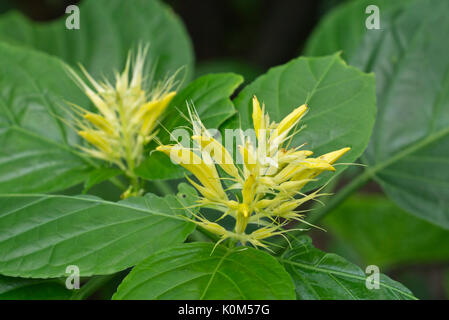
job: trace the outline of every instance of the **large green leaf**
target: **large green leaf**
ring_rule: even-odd
[[[375,176],[387,194],[401,207],[407,211],[445,228],[449,228],[449,171],[447,167],[449,160],[449,64],[449,44],[445,40],[449,31],[449,22],[444,15],[449,9],[449,2],[442,0],[421,0],[414,2],[395,17],[385,20],[383,29],[366,32],[358,48],[349,58],[350,63],[367,71],[374,71],[376,76],[378,103],[379,110],[373,135],[364,160],[371,166],[370,173]]]
[[[156,0],[135,0],[131,1],[115,0],[83,0],[80,6],[80,30],[74,29],[70,30],[66,28],[66,21],[68,14],[51,23],[38,23],[30,21],[19,13],[15,12],[6,14],[0,18],[0,40],[37,49],[62,58],[71,65],[82,64],[96,76],[111,75],[113,70],[122,68],[129,50],[136,47],[140,43],[150,43],[150,56],[155,65],[154,75],[156,80],[183,67],[187,67],[186,81],[190,77],[193,59],[192,47],[188,36],[181,22],[171,9]]]
[[[134,265],[155,251],[170,245],[181,243],[194,230],[194,225],[181,216],[187,213],[186,207],[193,205],[196,195],[194,189],[182,184],[178,196],[171,195],[161,198],[151,194],[137,198],[131,198],[117,203],[105,201],[93,196],[69,196],[26,194],[16,194],[0,195],[0,273],[4,275],[43,278],[64,276],[68,265],[77,265],[82,276],[113,273]]]
[[[449,260],[449,231],[438,227],[424,220],[411,216],[399,208],[392,202],[380,196],[357,195],[345,201],[343,205],[330,214],[325,221],[330,230],[342,239],[360,255],[367,264],[375,264],[383,267],[407,263],[442,262]]]
[[[343,299],[348,300],[371,299],[416,299],[410,291],[398,282],[392,280],[383,274],[381,274],[378,282],[379,288],[368,289],[366,285],[367,275],[357,266],[337,255],[323,252],[313,247],[310,237],[301,237],[294,244],[294,248],[285,252],[279,260],[290,274],[295,282],[297,299],[311,299],[334,300]]]
[[[276,260],[267,253],[252,248],[240,247],[231,250],[223,246],[217,246],[213,252],[214,245],[209,243],[192,243],[160,251],[149,257],[136,266],[124,280],[112,299],[231,299],[295,299],[293,283],[290,277]]]
[[[378,92],[379,110],[376,125],[370,146],[366,153],[366,161],[376,173],[376,177],[387,194],[403,209],[445,228],[449,228],[449,171],[447,167],[449,160],[449,69],[449,43],[445,40],[449,31],[449,21],[443,12],[449,11],[449,1],[430,1],[419,1],[396,20],[383,37],[377,37],[367,34],[364,43],[370,45],[366,50],[374,50],[374,46],[380,46],[381,50],[375,59],[366,59],[362,53],[354,57],[354,63],[374,71],[378,82]]]
[[[175,96],[170,104],[163,123],[163,127],[158,137],[162,143],[176,143],[170,138],[170,134],[175,129],[183,126],[192,127],[184,117],[188,117],[187,103],[194,107],[207,129],[218,129],[222,123],[236,112],[230,97],[239,85],[243,82],[243,78],[238,75],[230,73],[224,73],[222,74],[212,74],[201,77],[192,82]],[[184,171],[181,166],[171,163],[170,158],[163,154],[154,151],[135,172],[146,179],[161,179],[178,178],[183,177]]]
[[[252,126],[251,115],[252,108],[251,103],[253,94],[265,103],[267,112],[273,120],[279,121],[298,106],[307,103],[310,107],[309,112],[303,119],[302,123],[306,125],[305,129],[295,136],[290,146],[297,146],[306,142],[306,148],[313,151],[318,155],[333,151],[348,146],[352,148],[339,162],[353,162],[362,154],[368,142],[374,123],[376,110],[375,89],[375,81],[372,74],[365,74],[353,67],[347,66],[337,53],[336,55],[319,58],[298,58],[284,65],[273,68],[264,75],[258,78],[241,92],[234,101],[239,112],[243,128],[248,128]],[[331,175],[322,175],[319,183],[323,183]],[[338,166],[337,172],[341,172],[346,166]]]
[[[382,31],[374,29],[369,30],[366,28],[365,21],[370,16],[366,12],[366,8],[371,5],[375,5],[379,8],[380,24],[380,29],[385,29],[387,18],[395,15],[399,12],[403,10],[415,0],[352,0],[343,3],[329,13],[322,19],[309,38],[305,47],[304,54],[308,56],[319,56],[328,55],[342,50],[345,59],[350,58],[360,48],[363,38],[366,33],[378,33]]]
[[[70,298],[72,291],[66,289],[62,282],[55,280],[27,279],[0,276],[0,300],[61,300]]]
[[[86,105],[87,103],[81,91],[67,75],[64,65],[58,59],[27,49],[15,47],[0,43],[0,193],[11,192],[50,192],[67,188],[84,180],[87,176],[92,167],[82,156],[78,155],[74,146],[79,140],[74,130],[69,127],[60,119],[67,115],[64,111],[67,107],[64,100]]]

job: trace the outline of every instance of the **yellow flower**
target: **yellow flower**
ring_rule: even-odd
[[[113,85],[109,81],[97,82],[85,69],[81,67],[88,83],[84,82],[73,70],[69,69],[75,80],[93,104],[96,110],[90,111],[82,107],[74,105],[73,108],[79,116],[74,119],[79,135],[89,143],[89,147],[79,147],[90,156],[107,161],[118,166],[130,178],[134,185],[124,193],[124,197],[137,194],[141,191],[133,170],[142,162],[144,145],[153,139],[157,134],[155,130],[162,115],[176,93],[173,89],[175,85],[175,75],[155,85],[151,89],[147,88],[144,72],[145,59],[148,47],[139,47],[137,55],[131,64],[131,52],[128,56],[124,70],[121,74],[116,73]]]
[[[215,222],[209,221],[205,218],[196,216],[196,223],[209,231],[218,235],[221,241],[230,238],[243,244],[250,243],[255,246],[265,246],[262,241],[267,238],[287,232],[283,229],[284,224],[291,220],[302,220],[302,214],[296,211],[300,205],[321,195],[318,190],[307,195],[300,192],[302,188],[324,171],[336,171],[332,165],[351,148],[344,148],[313,158],[313,152],[298,148],[287,149],[286,142],[297,132],[295,128],[308,109],[305,104],[294,110],[278,123],[270,122],[269,115],[265,113],[265,106],[261,105],[254,95],[252,116],[256,140],[244,139],[238,148],[243,162],[241,168],[235,163],[229,151],[209,134],[196,113],[190,112],[194,134],[192,138],[200,148],[186,148],[179,145],[161,145],[156,149],[169,155],[173,161],[184,167],[197,178],[198,183],[188,179],[201,195],[198,203],[202,206],[215,209],[223,212],[223,217],[229,215],[235,219],[234,231],[229,231]],[[230,189],[239,191],[231,200],[222,185],[224,179],[232,182]],[[248,224],[255,224],[261,227],[250,233],[246,232]],[[217,164],[227,176],[220,178],[216,166]]]

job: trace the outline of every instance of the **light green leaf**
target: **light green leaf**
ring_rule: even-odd
[[[380,273],[379,283],[378,281],[379,289],[368,289],[366,285],[367,276],[372,274],[366,274],[357,266],[337,255],[323,252],[313,247],[310,237],[301,237],[294,244],[294,248],[285,252],[279,260],[292,277],[295,283],[297,298],[307,300],[313,299],[328,300],[352,300],[367,299],[371,300],[378,299],[398,300],[409,299],[416,299],[410,291],[401,284]],[[368,281],[373,284],[371,280]]]
[[[295,299],[294,288],[290,277],[276,260],[267,253],[251,248],[240,247],[229,249],[223,246],[217,246],[213,252],[214,244],[206,243],[192,243],[160,251],[149,257],[134,268],[119,287],[113,299],[214,299]]]
[[[29,279],[0,276],[0,300],[62,300],[70,298],[72,291],[68,290],[62,283],[56,280]]]
[[[194,189],[182,184],[178,196],[170,195],[163,198],[150,194],[137,198],[131,198],[117,203],[105,201],[93,196],[60,196],[56,195],[18,194],[0,195],[0,274],[14,276],[43,278],[64,276],[68,265],[77,265],[82,276],[113,273],[132,266],[156,251],[167,246],[180,243],[193,231],[194,225],[182,217],[189,213],[184,208],[191,206],[196,198]]]
[[[65,117],[67,108],[65,101],[87,105],[86,101],[80,90],[67,75],[62,62],[45,54],[26,49],[14,47],[6,44],[0,44],[0,173],[0,193],[27,192],[49,192],[66,189],[84,180],[92,168],[91,162],[78,154],[75,145],[79,143],[79,138],[74,131],[65,124],[61,119]]]
[[[191,124],[183,117],[188,117],[187,103],[194,105],[201,120],[207,129],[218,129],[222,123],[236,112],[233,104],[229,97],[243,81],[242,77],[238,75],[230,73],[223,73],[221,74],[212,74],[201,77],[192,82],[174,97],[169,106],[158,137],[162,143],[171,144],[176,142],[170,139],[170,134],[175,129],[184,126],[191,127]],[[183,177],[184,171],[181,166],[171,163],[170,158],[161,153],[153,152],[135,172],[140,176],[147,179],[161,179],[178,178]],[[148,148],[153,149],[154,145]]]
[[[375,81],[373,75],[365,74],[353,67],[348,67],[338,54],[326,57],[318,58],[298,58],[284,65],[273,68],[242,90],[235,100],[235,104],[240,116],[244,129],[252,127],[251,113],[252,109],[252,96],[256,95],[260,101],[265,103],[266,109],[272,120],[279,121],[297,107],[305,103],[310,107],[309,111],[302,121],[306,128],[296,135],[290,146],[298,146],[306,142],[305,148],[314,152],[319,155],[345,147],[352,147],[351,151],[341,158],[339,162],[354,162],[363,152],[368,142],[374,123],[376,110],[375,91]],[[319,182],[309,185],[306,189],[322,184],[331,176],[327,174],[322,174]],[[337,172],[341,172],[346,166],[337,166]]]
[[[366,264],[374,264],[384,267],[407,263],[444,262],[449,259],[449,231],[438,227],[424,220],[411,216],[399,208],[392,202],[381,196],[371,196],[359,194],[345,201],[343,205],[334,211],[326,218],[325,223],[328,229],[337,235],[358,253]]]
[[[67,29],[66,24],[68,14],[53,22],[47,23],[30,21],[20,13],[14,12],[6,14],[0,18],[0,41],[23,45],[32,48],[60,57],[72,65],[82,64],[96,77],[105,75],[111,77],[113,71],[123,67],[129,50],[137,47],[139,43],[150,43],[149,55],[155,66],[154,75],[155,79],[160,79],[182,67],[187,67],[186,81],[190,78],[192,71],[193,54],[191,44],[186,31],[180,20],[170,8],[156,0],[135,0],[131,1],[113,0],[83,0],[80,6],[80,29]]]
[[[396,17],[384,20],[383,30],[375,30],[365,34],[358,48],[349,59],[350,63],[367,71],[374,71],[376,76],[378,104],[379,110],[373,136],[364,158],[364,162],[370,165],[369,173],[375,177],[389,197],[405,210],[449,230],[449,171],[447,167],[449,160],[449,86],[449,44],[445,40],[449,31],[449,22],[445,15],[449,8],[449,2],[442,0],[416,0],[404,10],[400,11]]]

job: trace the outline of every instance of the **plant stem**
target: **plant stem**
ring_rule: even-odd
[[[73,300],[81,300],[85,299],[89,297],[113,278],[117,275],[115,274],[110,274],[112,275],[97,276],[93,277],[84,284],[79,290],[75,291],[70,299]]]
[[[139,193],[140,189],[140,185],[139,180],[137,176],[136,177],[133,171],[133,175],[134,176],[130,177],[130,181],[133,188],[135,194],[137,195]]]

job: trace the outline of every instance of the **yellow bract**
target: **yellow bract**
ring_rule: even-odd
[[[300,205],[319,196],[319,190],[307,195],[300,193],[303,187],[324,171],[336,171],[332,164],[351,149],[345,148],[322,155],[316,158],[310,158],[313,152],[306,150],[300,150],[301,146],[296,148],[289,149],[283,145],[296,133],[295,129],[302,117],[306,114],[308,107],[303,105],[295,109],[278,124],[270,121],[269,115],[265,113],[265,106],[261,105],[254,95],[252,117],[257,143],[245,139],[238,147],[243,163],[241,167],[237,166],[228,150],[210,135],[196,114],[190,112],[191,120],[194,125],[194,134],[192,138],[200,146],[198,154],[193,150],[179,145],[160,146],[156,149],[170,156],[173,161],[180,164],[189,171],[198,179],[199,183],[189,180],[201,194],[200,205],[222,211],[224,216],[229,215],[235,219],[234,231],[229,231],[215,222],[208,221],[205,217],[196,216],[195,223],[216,234],[223,240],[229,238],[256,246],[265,246],[262,240],[285,232],[283,226],[287,220],[302,220],[302,215],[296,211]],[[229,188],[240,190],[235,200],[230,200],[221,183],[226,179],[233,185]],[[263,226],[250,233],[245,233],[249,223]],[[219,165],[228,176],[220,178],[215,166]]]
[[[133,170],[142,162],[144,145],[153,139],[156,134],[155,129],[162,115],[176,93],[173,89],[175,80],[173,76],[158,84],[150,89],[146,89],[144,73],[144,62],[147,51],[147,47],[139,49],[133,63],[129,54],[124,71],[120,74],[116,72],[114,85],[107,81],[99,82],[93,79],[83,67],[82,69],[89,83],[84,82],[75,72],[70,69],[72,75],[95,107],[96,111],[89,111],[79,106],[73,106],[74,110],[81,116],[74,120],[79,135],[89,143],[91,147],[81,147],[81,149],[91,156],[107,161],[116,165],[132,180],[137,180]],[[124,195],[136,195],[140,190],[129,190]],[[136,184],[133,189],[139,188]]]

